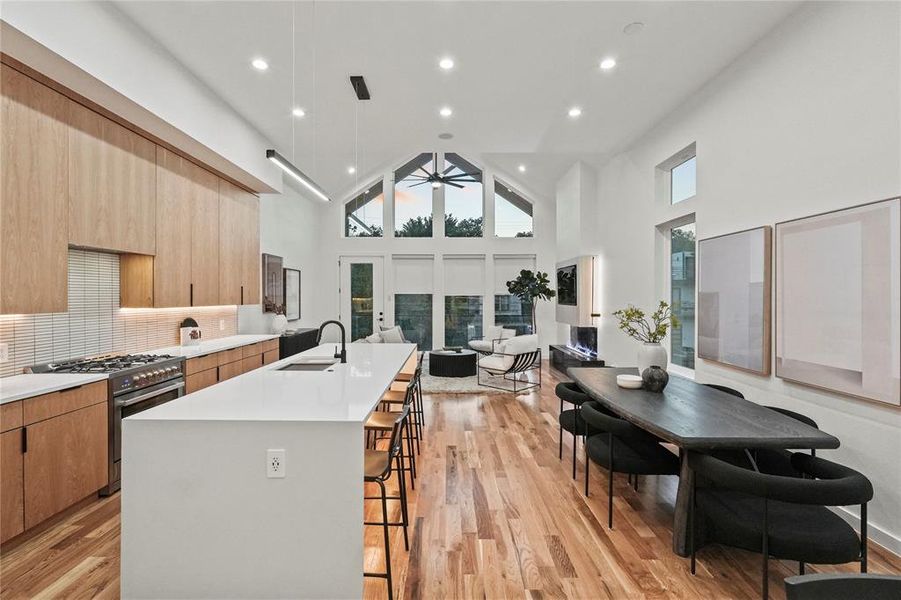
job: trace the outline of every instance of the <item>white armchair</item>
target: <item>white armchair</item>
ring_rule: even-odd
[[[497,351],[503,351],[503,343],[515,336],[516,331],[512,329],[506,329],[501,326],[493,326],[486,329],[484,337],[480,339],[474,339],[469,341],[469,347],[478,353],[484,355],[490,355]]]
[[[538,343],[538,335],[532,334],[506,339],[499,350],[478,360],[478,384],[499,389],[508,389],[508,387],[502,387],[488,382],[494,378],[501,377],[508,382],[512,382],[514,393],[541,386],[541,353]],[[522,380],[519,375],[538,369],[538,378],[537,382],[530,381],[526,376]],[[483,381],[481,375],[483,371],[489,376]],[[525,381],[526,385],[521,386],[516,385]]]

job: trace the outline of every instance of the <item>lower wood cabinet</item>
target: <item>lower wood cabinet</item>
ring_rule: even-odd
[[[98,382],[5,404],[0,409],[0,486],[0,542],[5,541],[35,526],[106,486],[108,482],[108,411],[106,382]]]
[[[0,494],[0,543],[23,532],[25,528],[24,515],[24,468],[22,447],[23,430],[21,427],[0,434],[0,486],[3,490]]]
[[[185,380],[186,386],[186,393],[189,394],[213,385],[218,382],[218,366],[213,368],[187,375]]]
[[[237,361],[231,362],[220,366],[218,370],[219,372],[219,376],[218,380],[221,382],[242,374],[244,372],[241,359]]]
[[[266,351],[263,355],[263,365],[268,365],[279,360],[279,349],[274,349],[276,350],[272,350]]]
[[[26,442],[24,456],[24,525],[26,529],[32,527],[104,487],[108,482],[108,414],[107,403],[103,402],[26,426]]]

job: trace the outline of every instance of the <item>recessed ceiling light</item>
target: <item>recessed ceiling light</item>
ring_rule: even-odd
[[[600,63],[600,68],[603,70],[610,70],[614,68],[617,64],[615,59],[609,57],[604,59]]]
[[[444,70],[451,70],[454,66],[454,60],[448,57],[444,57],[439,62],[439,66]]]
[[[443,117],[449,117],[453,114],[453,110],[449,107],[442,107],[439,112],[439,114]]]
[[[268,70],[269,66],[267,61],[261,58],[255,58],[251,63],[254,68],[258,70],[263,71]]]
[[[526,171],[526,167],[524,164],[520,164],[518,167],[519,172],[524,172]]]
[[[347,173],[349,174],[353,174],[357,171],[356,170],[354,166],[349,166],[347,169]]]
[[[577,118],[580,117],[582,113],[582,109],[579,107],[573,107],[569,109],[568,113],[569,117],[573,118]]]
[[[445,140],[449,140],[453,138],[453,134],[448,132],[443,132],[445,133],[440,133],[438,136],[439,139]]]
[[[303,109],[299,107],[295,107],[292,111],[293,116],[298,117],[304,117],[306,113]]]
[[[623,32],[627,35],[635,35],[641,32],[644,27],[644,23],[640,22],[632,22],[624,27]]]

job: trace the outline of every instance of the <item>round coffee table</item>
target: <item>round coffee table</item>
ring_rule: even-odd
[[[429,374],[438,377],[462,377],[475,376],[477,372],[477,353],[471,350],[464,349],[459,352],[438,350],[429,352]]]

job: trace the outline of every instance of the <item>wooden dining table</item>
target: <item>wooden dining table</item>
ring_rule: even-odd
[[[635,368],[574,368],[566,372],[589,396],[620,417],[678,447],[681,463],[673,526],[673,549],[679,556],[688,556],[687,539],[688,506],[693,476],[686,459],[688,451],[722,449],[838,449],[840,442],[836,437],[776,411],[686,378],[671,374],[667,387],[659,393],[638,389],[625,389],[617,385],[616,376],[620,374],[638,374]]]

